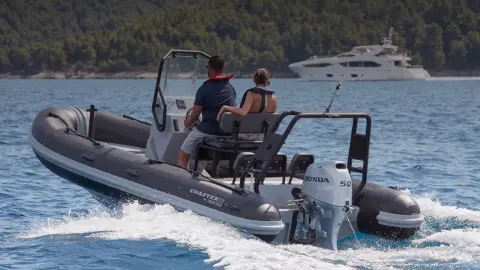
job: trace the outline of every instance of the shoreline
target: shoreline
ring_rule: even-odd
[[[35,74],[20,74],[0,73],[0,80],[3,79],[152,79],[156,79],[158,74],[157,72],[140,71],[136,72],[132,71],[105,73],[107,72],[77,72],[79,73],[52,72],[46,71]],[[273,78],[297,78],[293,75],[283,73],[279,73],[279,74]],[[251,78],[253,74],[244,74],[236,73],[234,78]],[[190,74],[181,75],[179,74],[178,78],[191,78]],[[202,77],[198,77],[198,79],[202,79]]]
[[[3,79],[150,79],[155,80],[157,77],[157,72],[143,71],[108,72],[79,72],[75,73],[71,72],[57,72],[45,71],[35,74],[22,74],[0,73],[0,80]],[[440,72],[431,72],[432,77],[440,78],[445,77],[480,77],[480,71],[442,71]],[[299,78],[291,74],[285,72],[279,72],[272,78]],[[251,78],[252,74],[248,74],[236,73],[235,78]],[[179,75],[178,78],[191,78],[190,74]],[[202,77],[198,77],[197,79],[202,79]]]
[[[12,74],[8,73],[0,74],[0,79],[156,79],[158,73],[152,72],[113,72],[109,73],[101,72],[79,72],[75,73],[71,72],[55,72],[45,71],[35,74]]]

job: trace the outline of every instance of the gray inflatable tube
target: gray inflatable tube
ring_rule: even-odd
[[[189,209],[195,212],[246,230],[269,243],[284,229],[279,210],[258,194],[229,186],[213,179],[208,179],[174,165],[150,160],[145,157],[144,152],[151,126],[147,123],[125,116],[121,116],[102,111],[95,112],[93,129],[89,127],[89,114],[84,110],[76,108],[47,108],[39,113],[32,124],[29,140],[36,155],[45,166],[57,175],[85,188],[98,200],[107,206],[134,200],[151,204],[169,204],[180,210]],[[392,239],[406,239],[412,236],[424,221],[418,205],[412,197],[395,188],[379,186],[368,181],[353,204],[359,208],[354,226],[357,231]],[[361,181],[353,178],[353,189],[356,190]],[[296,223],[294,218],[291,229],[294,230]],[[95,140],[88,138],[89,131]],[[128,151],[124,150],[121,146],[128,146]],[[302,178],[301,173],[296,176]]]
[[[29,142],[40,161],[52,172],[88,190],[93,194],[101,194],[116,201],[138,200],[143,203],[169,204],[180,210],[189,209],[199,214],[231,224],[236,227],[244,229],[266,241],[271,241],[284,227],[279,211],[258,194],[231,187],[183,169],[174,165],[148,160],[142,152],[146,144],[150,129],[150,125],[134,119],[101,111],[95,111],[94,141],[86,137],[89,131],[88,122],[89,116],[85,110],[73,108],[47,108],[39,113],[33,122],[29,136]],[[126,145],[137,147],[138,151],[125,151],[114,145]]]

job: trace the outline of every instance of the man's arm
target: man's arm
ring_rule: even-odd
[[[192,109],[192,111],[189,118],[185,118],[184,123],[186,127],[192,128],[194,125],[198,120],[203,109],[204,101],[206,97],[205,98],[206,95],[204,86],[201,86],[197,91],[195,96],[194,105]]]
[[[192,128],[196,122],[197,122],[202,111],[203,107],[198,105],[194,105],[192,109],[192,111],[189,118],[184,121],[185,126]]]

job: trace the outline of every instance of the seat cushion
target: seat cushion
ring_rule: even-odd
[[[236,141],[236,142],[232,139],[206,139],[198,145],[204,145],[215,148],[218,148],[219,150],[226,149],[230,150],[235,148],[236,146],[240,150],[246,150],[257,149],[259,144],[262,142],[256,141],[248,141],[242,142]]]
[[[227,112],[222,114],[219,125],[223,132],[234,133],[236,132],[241,133],[264,133],[266,129],[270,133],[275,132],[278,127],[275,123],[281,118],[281,114],[271,113],[253,113],[251,112],[244,116],[238,115]]]

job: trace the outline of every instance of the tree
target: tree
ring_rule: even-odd
[[[10,50],[9,57],[10,62],[13,64],[13,69],[18,70],[23,70],[28,67],[29,62],[30,58],[30,54],[26,48],[15,48]]]
[[[83,70],[116,70],[151,67],[171,48],[200,49],[212,54],[221,54],[226,58],[230,68],[238,72],[250,72],[260,65],[274,71],[289,71],[288,64],[305,59],[313,54],[338,54],[346,51],[357,45],[378,44],[391,25],[394,29],[393,42],[413,55],[413,63],[423,63],[428,70],[457,69],[480,69],[480,45],[478,1],[428,0],[424,1],[402,0],[396,1],[376,0],[306,1],[266,0],[171,0],[104,0],[100,1],[56,0],[29,1],[25,0],[0,0],[0,47],[3,52],[0,56],[1,71],[10,70],[17,72],[37,72],[44,69],[59,70],[73,70],[79,62]]]
[[[463,40],[452,40],[450,44],[450,51],[448,55],[448,62],[450,67],[454,69],[460,69],[464,68],[467,64],[466,58],[467,54],[465,43]]]
[[[480,32],[478,32],[472,31],[468,33],[469,47],[468,53],[468,57],[470,64],[474,67],[479,67],[480,65]]]
[[[48,68],[55,71],[63,71],[66,69],[67,65],[67,59],[66,55],[62,49],[56,48],[53,53],[49,58],[48,64]]]
[[[0,73],[6,73],[11,71],[13,67],[11,63],[5,50],[0,50]]]

